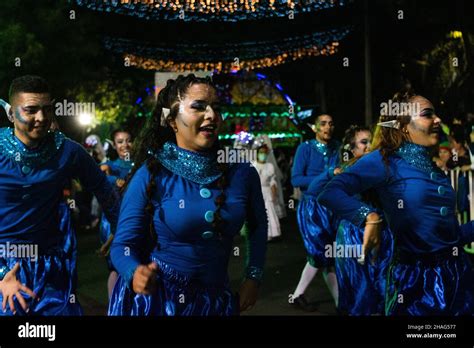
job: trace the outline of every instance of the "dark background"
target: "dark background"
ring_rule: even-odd
[[[147,21],[135,17],[92,11],[75,5],[73,1],[25,0],[21,1],[3,1],[0,5],[0,96],[6,99],[9,84],[13,78],[28,73],[43,75],[52,85],[56,99],[81,100],[101,104],[100,97],[115,100],[125,108],[116,121],[139,128],[143,120],[136,117],[130,106],[143,92],[146,87],[153,84],[153,72],[124,66],[122,57],[103,48],[103,38],[107,36],[133,39],[139,42],[167,44],[188,43],[217,43],[272,39],[302,34],[349,25],[353,28],[352,32],[340,42],[339,51],[333,56],[306,58],[276,67],[256,70],[282,85],[286,93],[299,105],[316,105],[316,112],[329,112],[336,118],[336,136],[340,137],[347,126],[356,123],[365,123],[364,33],[364,0],[353,0],[343,7],[306,14],[296,15],[294,19],[277,18],[231,23],[214,22],[204,23],[177,21]],[[391,97],[408,78],[417,92],[432,99],[441,117],[446,121],[474,110],[473,47],[467,33],[474,33],[472,0],[368,0],[373,120],[377,118],[380,103]],[[463,32],[466,60],[460,59],[463,71],[453,82],[442,75],[440,66],[447,61],[447,55],[423,65],[425,55],[446,41],[446,34],[455,30]],[[84,135],[74,120],[61,118],[60,127],[71,137],[79,138]],[[22,59],[21,67],[14,67],[15,56]],[[99,96],[100,87],[105,85],[108,95]],[[321,85],[325,99],[325,109],[321,108]],[[69,14],[71,9],[75,10],[76,19],[70,20]],[[349,67],[343,67],[343,57],[349,58]],[[397,18],[399,9],[403,11],[403,20]],[[7,125],[6,117],[1,117],[1,126]]]

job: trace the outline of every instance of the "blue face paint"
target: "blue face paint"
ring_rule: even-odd
[[[18,121],[23,124],[27,124],[28,122],[29,121],[25,120],[21,114],[20,109],[20,107],[17,107],[16,111],[15,109],[15,116]]]

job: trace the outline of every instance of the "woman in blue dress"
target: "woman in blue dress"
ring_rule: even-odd
[[[216,91],[209,79],[197,78],[193,74],[168,81],[166,87],[160,91],[154,115],[135,142],[134,158],[136,165],[123,197],[117,230],[111,248],[111,260],[119,274],[109,305],[109,315],[190,316],[223,315],[233,315],[250,308],[255,304],[263,271],[267,233],[267,218],[258,173],[250,164],[217,163],[219,147],[217,139],[219,127],[222,121]],[[232,239],[239,233],[244,221],[248,221],[249,235],[244,279],[237,296],[230,289],[227,268],[231,252],[235,252]]]
[[[115,129],[112,133],[113,146],[117,153],[117,159],[107,161],[99,167],[105,172],[110,183],[115,186],[120,190],[124,185],[128,176],[132,169],[133,163],[131,159],[132,143],[132,137],[129,131],[122,129]],[[104,214],[102,216],[100,226],[100,240],[103,245],[101,249],[106,256],[108,269],[110,271],[107,284],[109,297],[110,299],[118,274],[110,261],[110,257],[108,254],[108,249],[112,240],[113,236],[111,232],[110,223]]]
[[[15,79],[11,84],[9,96],[11,107],[7,107],[9,120],[14,124],[14,128],[0,128],[0,244],[15,252],[0,259],[0,300],[2,307],[1,315],[82,315],[82,310],[77,298],[75,272],[75,237],[71,228],[68,208],[63,202],[63,189],[72,178],[79,178],[84,187],[96,195],[113,225],[115,225],[118,213],[118,194],[85,150],[77,143],[67,138],[58,131],[51,131],[50,127],[54,114],[54,110],[47,82],[42,78],[35,76],[25,76]]]
[[[410,91],[397,93],[390,104],[398,106],[381,116],[374,140],[374,151],[364,156],[352,166],[329,182],[318,198],[319,202],[357,226],[364,227],[364,255],[379,245],[382,218],[375,208],[361,201],[356,195],[369,189],[374,189],[382,206],[384,217],[394,235],[394,254],[388,273],[385,311],[387,315],[472,315],[474,311],[474,275],[471,263],[462,246],[474,238],[473,222],[460,226],[455,215],[455,193],[448,178],[431,160],[431,150],[439,142],[440,119],[435,113],[432,102]]]
[[[347,220],[341,218],[337,231],[335,243],[327,248],[328,256],[334,256],[339,296],[338,303],[338,313],[348,315],[375,315],[384,313],[384,306],[386,274],[392,253],[393,238],[387,227],[382,232],[382,241],[376,262],[361,262],[362,257],[361,253],[364,229],[356,226]],[[345,133],[341,150],[341,159],[342,165],[338,168],[331,168],[314,179],[307,190],[307,194],[317,196],[334,176],[339,174],[369,151],[372,135],[369,129],[357,126],[351,126]],[[365,198],[370,200],[370,196]]]
[[[322,173],[327,171],[329,167],[336,167],[339,163],[339,152],[340,143],[332,138],[334,130],[333,118],[329,115],[324,114],[318,116],[314,125],[315,139],[304,142],[298,146],[295,156],[292,172],[291,182],[294,187],[299,187],[302,196],[297,208],[297,219],[299,228],[307,253],[307,262],[303,270],[298,284],[291,297],[293,305],[305,311],[315,311],[317,307],[308,302],[304,295],[306,290],[316,275],[319,269],[323,269],[324,278],[337,306],[338,295],[337,290],[337,282],[334,267],[334,259],[325,257],[325,246],[334,242],[336,233],[337,225],[331,212],[317,202],[315,196],[306,194],[307,188],[315,178]]]

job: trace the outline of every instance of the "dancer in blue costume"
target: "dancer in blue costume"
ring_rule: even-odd
[[[70,220],[65,212],[60,213],[60,209],[68,209],[61,203],[64,185],[73,177],[78,177],[86,188],[95,193],[112,222],[116,223],[118,208],[118,195],[88,154],[79,144],[67,138],[58,131],[49,131],[54,112],[48,85],[44,79],[36,76],[24,76],[14,80],[10,88],[9,96],[11,107],[5,103],[9,118],[15,128],[0,128],[0,243],[6,245],[27,245],[38,249],[33,253],[17,253],[0,259],[0,299],[4,311],[0,311],[0,315],[81,315],[82,311],[75,292],[75,245],[70,235],[65,235],[65,231],[70,231],[68,224]]]
[[[111,248],[111,259],[119,274],[109,306],[109,315],[192,316],[223,315],[234,315],[250,308],[255,304],[263,271],[267,234],[267,218],[258,173],[250,164],[217,163],[218,129],[222,121],[219,111],[216,91],[209,80],[189,75],[169,80],[165,88],[159,93],[156,112],[135,142],[134,157],[136,168],[124,194],[117,230]],[[236,297],[230,289],[227,269],[234,236],[238,235],[244,221],[248,221],[249,235],[245,278]],[[151,226],[154,242],[150,242],[148,231]]]
[[[339,313],[350,315],[371,315],[384,313],[384,307],[386,275],[392,254],[393,240],[391,233],[387,227],[382,232],[382,239],[376,262],[366,262],[361,265],[359,258],[362,258],[362,249],[364,229],[358,227],[343,218],[339,223],[335,242],[336,248],[330,246],[327,251],[335,258],[335,264],[339,294],[338,307]],[[307,195],[317,196],[334,176],[340,173],[370,150],[371,133],[369,129],[357,126],[351,126],[345,133],[341,150],[341,168],[331,168],[313,180],[307,191]]]
[[[455,214],[455,193],[448,178],[431,160],[431,149],[439,142],[440,120],[429,100],[406,90],[395,95],[392,105],[400,105],[398,110],[404,110],[403,114],[389,113],[381,116],[374,140],[374,151],[364,156],[344,172],[332,179],[317,199],[340,216],[358,226],[365,226],[363,250],[365,254],[380,243],[381,218],[374,208],[358,199],[356,195],[369,189],[374,189],[383,209],[384,217],[394,235],[394,255],[388,273],[385,311],[387,315],[472,315],[474,311],[474,275],[471,263],[462,246],[468,242],[474,240],[474,229],[472,221],[459,227]]]
[[[339,142],[332,139],[334,128],[332,116],[323,114],[318,116],[314,125],[315,139],[302,143],[298,148],[295,155],[291,181],[293,186],[301,189],[302,197],[297,209],[297,218],[299,227],[307,253],[307,263],[304,268],[299,282],[291,297],[293,305],[306,311],[313,311],[317,308],[308,302],[304,296],[305,291],[317,273],[318,269],[323,268],[325,280],[337,306],[337,282],[334,270],[334,259],[328,258],[324,255],[326,245],[331,245],[335,239],[337,225],[332,214],[317,202],[315,197],[306,194],[306,190],[316,176],[327,171],[329,167],[336,167],[339,163]]]
[[[124,186],[125,182],[133,167],[133,163],[131,159],[132,143],[132,138],[129,131],[121,129],[115,129],[112,133],[113,146],[117,153],[118,158],[114,160],[110,160],[100,166],[101,170],[105,172],[110,183],[120,189]],[[111,229],[110,223],[104,214],[102,215],[100,227],[100,239],[103,244],[102,250],[107,250],[109,245],[112,240],[113,236]],[[109,254],[107,257],[107,264],[110,271],[107,284],[109,297],[110,298],[115,284],[118,277],[118,274],[111,262]]]

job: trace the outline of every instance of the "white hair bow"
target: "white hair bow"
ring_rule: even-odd
[[[166,120],[170,113],[170,109],[168,108],[162,108],[162,112],[160,121],[160,125],[164,127],[167,125]]]
[[[13,118],[10,114],[11,105],[2,99],[0,99],[0,105],[5,109],[8,119],[12,122],[13,122]]]
[[[400,125],[400,124],[398,120],[392,120],[388,121],[382,122],[377,123],[378,126],[382,126],[383,127],[399,129]]]

